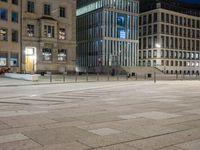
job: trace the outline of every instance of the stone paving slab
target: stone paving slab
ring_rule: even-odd
[[[177,145],[176,146],[184,149],[191,150],[199,150],[200,148],[200,139],[196,140],[184,143]]]
[[[200,132],[200,117],[199,113],[200,101],[200,86],[199,81],[178,81],[158,82],[155,84],[152,82],[144,82],[121,81],[117,82],[94,82],[88,83],[44,85],[30,85],[15,87],[0,87],[0,94],[3,99],[0,99],[0,150],[96,150],[183,150],[195,150],[199,148]]]
[[[3,150],[29,150],[33,148],[37,148],[36,149],[42,146],[38,144],[31,140],[20,140],[22,141],[18,141],[0,144],[0,149]]]
[[[29,138],[20,133],[17,134],[13,134],[0,136],[0,144],[5,143],[17,141],[26,140]]]

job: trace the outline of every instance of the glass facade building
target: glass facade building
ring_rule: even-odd
[[[78,67],[86,69],[89,68],[93,68],[101,66],[103,67],[126,66],[136,66],[137,62],[137,55],[139,47],[139,26],[139,2],[135,0],[93,0],[87,1],[82,0],[78,1],[77,16],[77,59]]]

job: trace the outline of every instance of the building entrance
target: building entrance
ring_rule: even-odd
[[[36,70],[36,48],[32,48],[28,47],[25,49],[25,69],[26,73],[34,73]]]

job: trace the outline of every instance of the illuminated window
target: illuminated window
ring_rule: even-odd
[[[60,28],[59,31],[59,39],[61,40],[65,40],[66,38],[66,32],[65,28]]]
[[[18,53],[11,53],[10,60],[10,66],[15,67],[19,66],[18,65]]]
[[[8,57],[7,53],[0,52],[0,66],[7,66],[7,55]]]
[[[51,61],[52,59],[52,49],[48,48],[43,48],[42,52],[43,60],[44,61]]]
[[[0,41],[7,41],[8,39],[8,30],[3,28],[0,28]]]
[[[54,32],[55,34],[54,30],[54,26],[44,25],[44,36],[48,38],[54,38]]]
[[[27,27],[27,34],[29,37],[33,37],[34,35],[34,25],[28,24]]]
[[[66,61],[67,59],[67,50],[65,49],[59,49],[58,52],[58,61]]]

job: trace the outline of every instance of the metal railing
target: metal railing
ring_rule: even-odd
[[[77,73],[73,74],[68,74],[64,72],[63,74],[55,75],[54,75],[50,72],[49,71],[46,75],[42,76],[39,77],[39,81],[38,82],[60,83],[69,83],[76,82],[74,83],[81,82],[91,82],[110,81],[153,81],[155,84],[157,81],[174,80],[200,80],[200,76],[197,74],[192,74],[194,75],[188,74],[157,74],[156,72],[152,73],[144,74],[116,74],[114,75],[109,72],[106,75],[105,73],[103,74],[98,73],[92,74],[87,73],[81,74]]]

